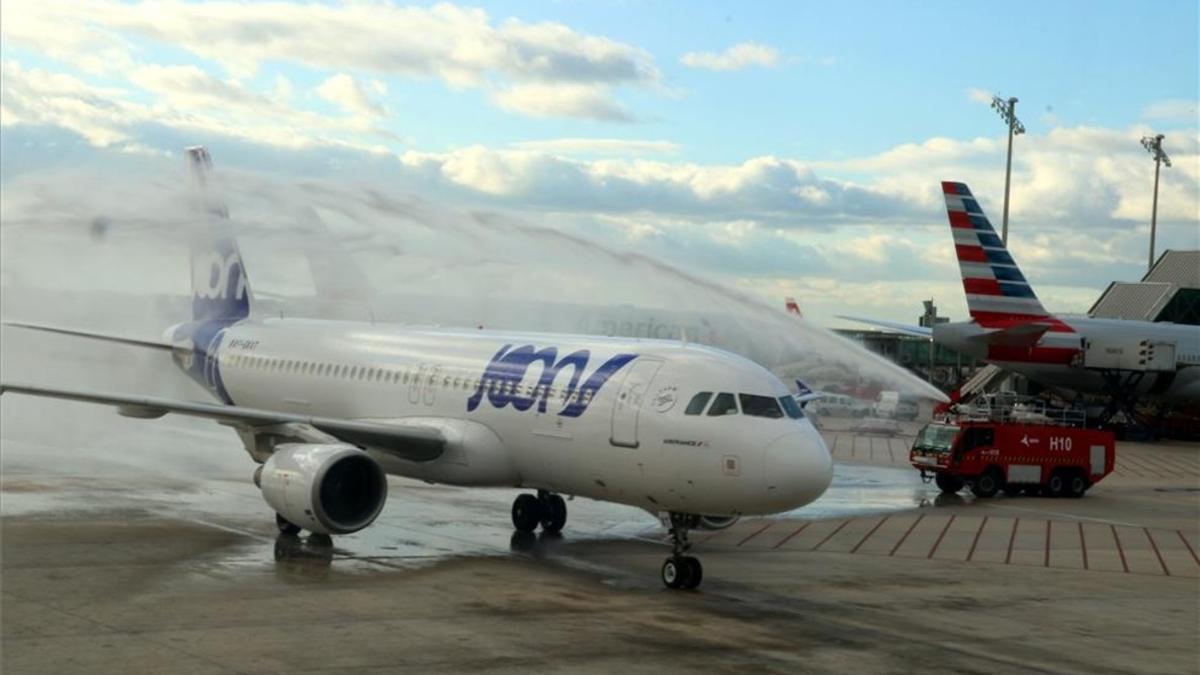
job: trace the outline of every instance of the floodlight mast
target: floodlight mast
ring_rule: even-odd
[[[1148,264],[1148,271],[1153,267],[1155,258],[1155,245],[1158,193],[1160,169],[1162,164],[1171,167],[1170,159],[1162,148],[1163,134],[1158,134],[1154,137],[1146,136],[1141,139],[1141,144],[1154,158],[1156,167],[1155,174],[1149,249]]]
[[[1026,130],[1015,114],[1015,106],[1018,100],[1015,96],[1004,100],[998,96],[993,96],[991,106],[1008,125],[1008,139],[1004,199],[1002,229],[1002,242],[1007,246],[1009,203],[1012,151],[1014,135],[1023,134]]]

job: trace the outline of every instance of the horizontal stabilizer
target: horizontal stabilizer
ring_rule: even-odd
[[[932,338],[932,330],[927,327],[917,326],[895,322],[866,318],[838,315],[839,318],[884,328],[894,331],[910,335],[927,338]]]
[[[252,427],[285,424],[303,424],[350,444],[372,449],[411,461],[429,461],[440,457],[446,445],[445,437],[440,430],[424,426],[405,425],[309,416],[214,403],[183,401],[161,398],[42,387],[22,384],[0,383],[0,395],[8,392],[116,406],[123,415],[152,419],[170,413],[211,419],[228,425]]]
[[[60,334],[135,346],[166,350],[171,350],[173,346],[165,342],[131,338],[107,334],[23,322],[3,321],[0,325],[17,327],[25,329]]]
[[[1051,323],[1023,323],[1000,330],[984,333],[967,338],[974,341],[985,342],[990,345],[996,345],[1018,347],[1031,347],[1037,344],[1044,334],[1053,327]]]

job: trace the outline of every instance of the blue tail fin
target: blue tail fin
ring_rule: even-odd
[[[192,291],[192,320],[198,322],[239,320],[250,315],[250,290],[243,261],[235,239],[231,233],[215,233],[192,242],[191,253]],[[212,168],[211,159],[205,147],[197,146],[186,149],[194,186],[203,211],[222,221],[228,220],[228,209],[214,193],[209,180]]]

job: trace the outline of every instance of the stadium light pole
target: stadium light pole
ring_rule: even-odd
[[[1148,262],[1148,273],[1154,264],[1157,207],[1160,170],[1162,163],[1171,168],[1171,163],[1169,158],[1162,148],[1163,134],[1158,134],[1154,137],[1146,136],[1141,139],[1141,144],[1154,158],[1156,164],[1154,186]]]
[[[1002,229],[1002,242],[1007,246],[1009,203],[1013,136],[1025,133],[1024,127],[1015,114],[1015,106],[1018,101],[1016,97],[1004,99],[994,95],[990,106],[998,113],[1008,126],[1008,137],[1005,184]]]

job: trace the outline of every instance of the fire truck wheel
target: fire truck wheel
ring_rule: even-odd
[[[994,468],[989,468],[974,481],[971,488],[974,495],[978,498],[991,498],[997,493],[1002,486],[1003,482],[1003,478],[998,470]]]
[[[964,486],[964,481],[958,477],[943,473],[938,473],[935,477],[935,482],[937,486],[943,493],[952,494],[959,492]]]
[[[1046,494],[1050,497],[1055,498],[1064,496],[1067,481],[1062,471],[1055,471],[1050,477],[1046,484]]]
[[[1087,490],[1089,486],[1087,478],[1081,473],[1074,472],[1067,478],[1065,492],[1066,496],[1072,498],[1081,498]]]

